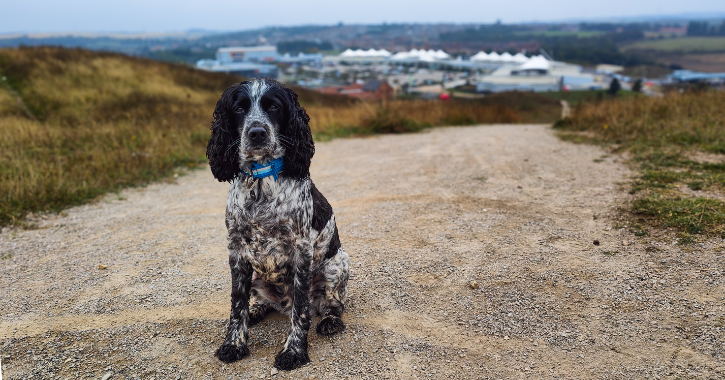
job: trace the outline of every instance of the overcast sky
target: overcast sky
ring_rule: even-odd
[[[0,0],[0,33],[67,32],[173,32],[197,28],[223,31],[248,29],[276,25],[282,26],[312,24],[406,22],[432,23],[443,22],[468,23],[490,23],[500,19],[505,23],[537,21],[557,21],[571,19],[598,19],[610,17],[673,15],[688,13],[712,13],[722,15],[725,11],[725,0],[611,0],[607,1],[563,0],[478,1],[474,0],[370,0],[348,1],[294,0],[217,0],[203,1],[181,0]]]

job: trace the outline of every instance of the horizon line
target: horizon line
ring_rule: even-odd
[[[180,37],[194,34],[203,35],[237,33],[276,28],[314,27],[355,26],[396,25],[493,25],[498,22],[452,22],[448,21],[430,22],[389,22],[385,21],[377,23],[346,23],[340,22],[282,25],[268,25],[254,28],[219,30],[204,28],[192,27],[181,30],[153,31],[133,30],[123,31],[47,31],[43,32],[23,31],[16,31],[0,32],[0,39],[9,39],[26,37],[31,38],[48,38],[65,36],[80,37],[136,38],[141,39],[151,37]],[[576,18],[545,21],[539,20],[533,20],[507,23],[502,21],[501,25],[526,25],[559,24],[606,23],[623,23],[673,21],[717,20],[725,17],[725,12],[707,13],[699,12],[674,14],[656,15],[618,16],[598,18]]]

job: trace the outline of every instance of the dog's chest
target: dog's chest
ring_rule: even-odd
[[[227,226],[229,231],[230,245],[238,245],[238,253],[251,263],[253,268],[265,281],[278,284],[288,282],[293,274],[293,254],[303,247],[310,245],[310,223],[312,208],[309,186],[302,182],[287,180],[274,181],[265,179],[266,182],[258,183],[249,189],[245,183],[234,183],[230,191],[227,208]]]

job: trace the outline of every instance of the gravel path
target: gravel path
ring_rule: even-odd
[[[419,134],[336,140],[319,144],[312,168],[313,180],[334,206],[342,241],[351,258],[350,298],[344,318],[349,329],[332,339],[310,333],[310,364],[293,372],[273,374],[272,365],[289,323],[277,314],[251,329],[252,356],[228,366],[212,357],[224,336],[230,287],[223,216],[228,185],[215,182],[208,170],[196,171],[173,182],[128,191],[38,222],[38,230],[5,229],[0,235],[0,343],[3,379],[109,378],[114,379],[243,379],[274,378],[317,379],[520,379],[725,378],[725,254],[725,242],[719,239],[695,246],[677,246],[669,236],[635,237],[626,228],[616,229],[616,206],[628,197],[619,185],[631,175],[623,165],[596,147],[561,142],[546,125],[495,126],[434,129]]]

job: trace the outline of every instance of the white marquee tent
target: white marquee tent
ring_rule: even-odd
[[[358,49],[354,50],[348,49],[339,55],[344,58],[354,58],[377,57],[381,58],[390,57],[392,54],[388,51],[384,49],[377,50],[373,49],[366,50]]]

